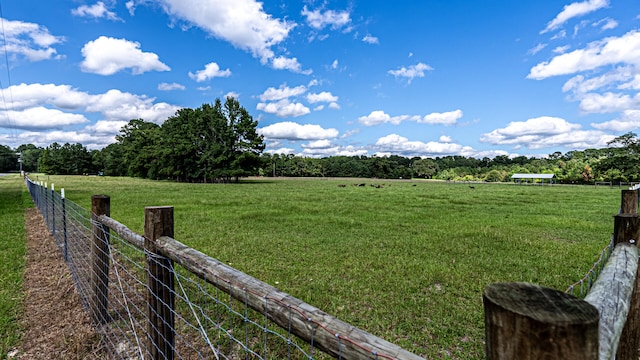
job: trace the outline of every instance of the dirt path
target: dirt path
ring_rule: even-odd
[[[100,352],[99,338],[90,325],[90,320],[82,305],[67,267],[56,244],[46,229],[43,219],[35,208],[25,210],[25,224],[27,235],[27,258],[23,285],[25,293],[24,314],[21,324],[25,331],[17,352],[13,352],[13,358],[22,359],[97,359],[106,358]]]

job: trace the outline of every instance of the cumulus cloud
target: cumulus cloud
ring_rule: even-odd
[[[517,147],[524,146],[530,149],[537,149],[562,146],[573,149],[582,149],[592,147],[606,147],[606,143],[614,137],[600,131],[590,130],[581,130],[581,125],[570,123],[563,119],[555,117],[544,116],[542,117],[534,118],[521,122],[511,122],[504,128],[494,130],[481,136],[480,141],[496,145],[513,145]]]
[[[636,30],[632,30],[619,37],[611,37],[589,43],[584,49],[579,49],[553,57],[550,61],[546,61],[538,64],[531,68],[527,78],[539,80],[554,76],[571,74],[579,72],[593,70],[605,66],[620,64],[631,64],[640,65],[640,31]]]
[[[608,6],[610,2],[607,0],[588,0],[580,2],[576,2],[566,5],[560,13],[552,20],[546,26],[540,33],[542,34],[554,30],[558,28],[571,19],[577,17],[582,16]]]
[[[196,73],[189,72],[188,74],[190,78],[198,82],[202,82],[216,77],[228,77],[231,75],[231,71],[229,69],[221,70],[219,66],[216,62],[213,62],[206,64],[203,70],[196,71]]]
[[[260,100],[264,102],[269,101],[274,101],[296,96],[302,95],[307,91],[307,87],[303,85],[298,86],[291,88],[283,84],[278,88],[270,87],[263,93],[259,96]]]
[[[95,5],[82,5],[75,9],[72,9],[71,12],[73,15],[81,17],[104,18],[114,21],[123,21],[116,14],[108,9],[102,1],[98,1]]]
[[[603,94],[591,93],[583,95],[580,101],[580,110],[586,113],[608,113],[621,111],[640,107],[640,93],[638,93],[633,96],[626,94],[607,92]]]
[[[459,109],[453,111],[441,113],[432,113],[427,115],[422,119],[417,122],[421,123],[434,124],[450,125],[454,125],[457,121],[459,119],[463,116],[463,112]]]
[[[330,25],[332,29],[338,29],[350,23],[351,21],[349,12],[345,10],[341,11],[327,10],[323,11],[318,9],[312,11],[308,10],[305,4],[301,13],[301,14],[306,17],[307,24],[318,31]]]
[[[312,104],[314,103],[321,102],[334,102],[338,101],[338,96],[334,96],[330,92],[322,91],[324,92],[316,93],[311,93],[307,94],[307,101]]]
[[[412,120],[416,121],[420,120],[420,116],[401,115],[393,117],[381,110],[375,110],[368,115],[359,117],[358,120],[359,123],[366,126],[374,126],[386,123],[390,123],[396,125],[400,124],[403,121],[408,120]]]
[[[374,126],[386,123],[397,125],[404,121],[415,121],[419,123],[447,125],[452,125],[456,123],[458,119],[463,116],[463,112],[460,110],[455,110],[450,112],[438,113],[432,113],[422,117],[418,115],[405,115],[391,116],[380,109],[372,112],[368,115],[359,117],[358,120],[360,124],[367,126]]]
[[[292,102],[287,99],[283,99],[276,102],[266,103],[257,103],[257,110],[263,111],[267,113],[275,114],[279,117],[297,117],[305,115],[310,113],[310,109],[301,103]]]
[[[282,56],[271,59],[272,67],[277,70],[289,70],[296,73],[300,73],[305,75],[309,75],[313,72],[311,69],[303,70],[301,65],[296,58],[289,58]]]
[[[470,147],[448,142],[433,142],[411,141],[407,138],[397,134],[391,134],[380,138],[376,141],[375,146],[379,153],[400,155],[408,157],[419,156],[436,156],[457,155],[462,153],[471,154],[475,151]]]
[[[165,82],[158,84],[158,90],[165,91],[180,90],[184,90],[186,89],[184,85],[177,83],[163,83]]]
[[[426,71],[430,71],[434,69],[430,66],[421,62],[418,63],[418,64],[407,67],[402,67],[396,70],[389,70],[388,73],[398,78],[398,77],[407,78],[408,83],[411,83],[412,80],[417,77],[424,77]]]
[[[111,75],[125,69],[131,69],[134,75],[141,74],[148,71],[170,71],[169,67],[160,61],[157,54],[149,52],[144,52],[140,50],[140,43],[131,41],[103,36],[100,36],[97,40],[90,41],[83,46],[82,51],[84,59],[81,65],[82,71],[102,75]]]
[[[24,57],[28,60],[33,62],[51,59],[56,59],[60,58],[56,50],[53,45],[61,43],[65,40],[62,36],[53,36],[46,27],[33,23],[18,21],[12,21],[2,18],[4,35],[4,42],[7,53],[19,55]]]
[[[9,87],[4,90],[13,94],[12,111],[24,111],[31,108],[45,108],[54,107],[61,110],[82,112],[97,113],[101,114],[105,120],[114,121],[126,121],[136,118],[140,118],[158,123],[173,115],[180,107],[161,102],[156,103],[154,98],[129,93],[114,89],[101,94],[90,94],[73,88],[69,85],[41,84],[22,84]],[[42,116],[49,121],[50,128],[56,128],[69,124],[62,121],[58,123],[54,120],[62,118],[58,117],[49,118]]]
[[[320,140],[336,138],[339,134],[338,130],[334,128],[325,129],[320,126],[321,125],[309,124],[302,125],[294,122],[280,122],[257,129],[259,133],[268,139],[306,140]]]
[[[604,122],[600,123],[592,123],[591,126],[597,129],[602,130],[609,130],[615,132],[626,132],[636,130],[640,127],[640,110],[631,109],[629,110],[624,110],[619,118]]]
[[[13,110],[0,112],[0,127],[32,130],[45,129],[60,129],[66,126],[87,123],[88,119],[84,116],[80,114],[69,113],[54,109],[46,108],[41,106],[37,106],[17,111]]]
[[[264,11],[262,2],[254,0],[214,1],[190,0],[158,0],[167,14],[202,29],[217,38],[229,42],[238,48],[250,52],[264,63],[275,56],[272,47],[284,41],[288,36],[290,31],[295,27],[295,23],[277,19]]]

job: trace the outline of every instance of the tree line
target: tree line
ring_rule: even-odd
[[[257,131],[257,122],[234,98],[227,98],[224,103],[218,98],[214,104],[204,104],[197,109],[183,108],[161,125],[139,119],[130,120],[116,137],[117,141],[100,150],[89,150],[81,144],[55,143],[43,148],[28,143],[15,149],[0,144],[0,173],[21,170],[29,172],[43,172],[49,174],[94,174],[110,176],[126,176],[187,182],[230,182],[246,176],[327,177],[350,177],[392,179],[422,178],[461,181],[483,181],[494,182],[509,181],[513,173],[553,173],[558,183],[592,183],[596,181],[630,182],[640,180],[640,140],[635,133],[630,132],[616,138],[605,148],[553,153],[544,158],[499,155],[493,158],[475,158],[455,155],[431,158],[392,156],[334,156],[322,158],[311,158],[292,155],[264,153],[264,139]]]

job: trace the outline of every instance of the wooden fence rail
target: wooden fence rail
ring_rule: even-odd
[[[640,216],[638,212],[638,190],[622,190],[621,213],[614,217],[613,251],[601,273],[584,300],[555,290],[524,283],[498,283],[487,286],[483,295],[485,315],[486,351],[487,359],[601,359],[638,360],[640,353],[640,284],[637,242],[640,238]]]
[[[294,297],[212,258],[173,239],[173,207],[145,207],[145,236],[139,235],[108,216],[108,205],[97,203],[93,207],[104,210],[93,211],[92,219],[108,229],[100,231],[107,234],[110,228],[123,239],[138,248],[143,248],[147,257],[147,287],[149,291],[147,298],[149,312],[148,345],[153,359],[173,359],[174,319],[174,281],[173,266],[174,262],[225,293],[236,296],[241,294],[248,307],[264,315],[275,324],[307,342],[312,342],[314,347],[334,357],[345,359],[382,359],[417,360],[422,358],[401,348],[396,345],[350,325]],[[95,281],[96,295],[102,300],[98,303],[101,309],[106,308],[102,301],[104,281],[96,277]],[[102,239],[96,240],[96,246],[105,246],[108,242],[108,234]],[[94,257],[102,257],[109,250],[95,250]],[[108,197],[94,197],[96,201],[108,201]],[[108,269],[95,272],[108,275]],[[105,259],[98,259],[95,263],[104,264]]]

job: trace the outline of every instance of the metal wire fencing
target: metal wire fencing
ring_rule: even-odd
[[[416,355],[343,322],[320,310],[166,236],[157,237],[146,233],[148,225],[145,214],[145,236],[135,233],[108,216],[110,206],[97,205],[89,211],[66,199],[63,190],[59,193],[51,186],[25,178],[26,185],[67,263],[79,294],[110,357],[122,359],[319,359],[329,358],[350,359],[421,359]]]

